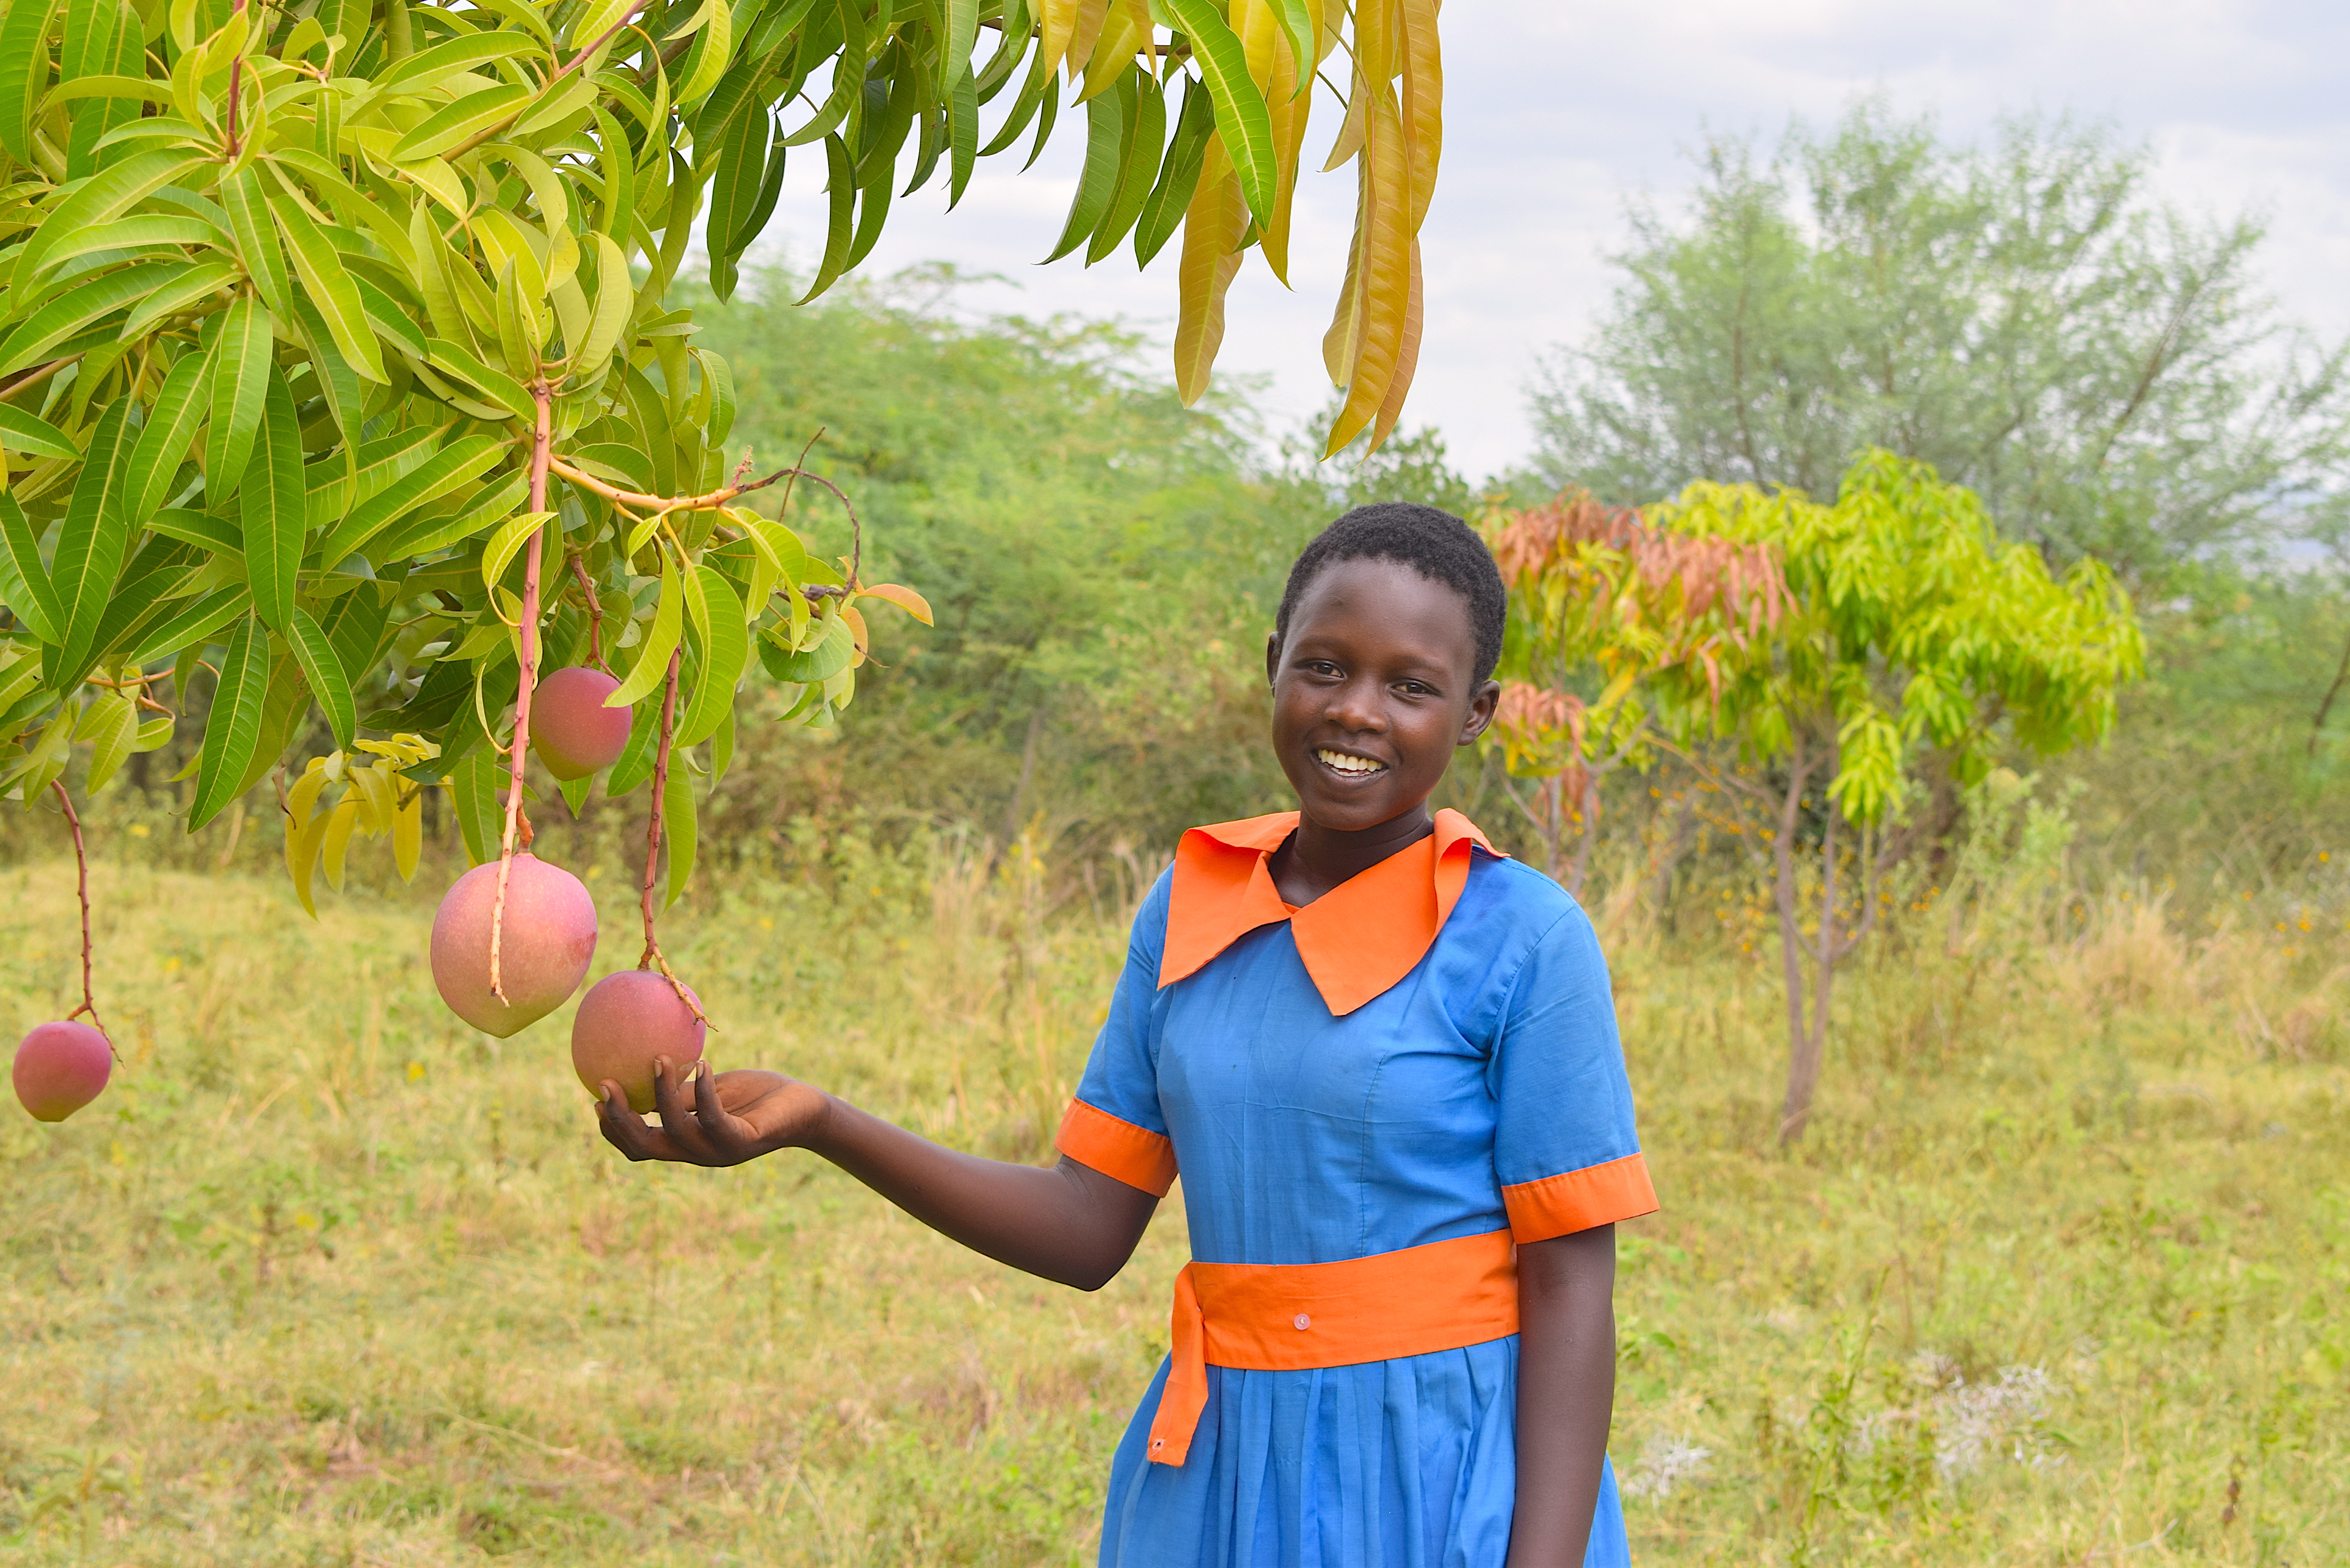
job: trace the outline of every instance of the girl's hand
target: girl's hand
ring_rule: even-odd
[[[655,1096],[662,1125],[656,1128],[629,1108],[619,1085],[607,1079],[598,1108],[599,1127],[604,1137],[632,1161],[660,1159],[714,1167],[734,1166],[775,1150],[802,1143],[825,1116],[829,1103],[822,1092],[777,1073],[740,1069],[712,1075],[705,1067],[688,1089],[678,1083],[671,1062],[664,1056],[656,1061]]]

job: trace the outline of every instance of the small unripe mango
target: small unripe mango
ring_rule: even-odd
[[[616,762],[626,746],[633,717],[630,706],[605,707],[605,701],[621,684],[612,676],[588,667],[568,667],[554,671],[536,685],[532,692],[530,734],[533,750],[552,775],[566,782],[588,777]]]
[[[707,1024],[684,1000],[669,978],[655,970],[629,970],[612,973],[588,992],[576,1012],[572,1033],[572,1055],[576,1073],[591,1095],[601,1096],[601,1085],[608,1078],[619,1085],[632,1109],[641,1114],[654,1109],[654,1061],[659,1055],[670,1058],[677,1080],[681,1082],[688,1068],[702,1057]]]
[[[113,1063],[112,1048],[99,1030],[81,1022],[49,1022],[35,1027],[21,1042],[13,1063],[13,1086],[19,1100],[36,1119],[50,1123],[60,1122],[97,1097],[109,1082]]]
[[[431,958],[436,986],[446,1005],[473,1027],[498,1038],[508,1037],[557,1007],[578,988],[592,958],[598,930],[594,902],[578,878],[525,852],[513,858],[499,941],[504,1002],[491,990],[490,943],[499,868],[495,859],[469,870],[452,887],[436,913],[431,939]]]

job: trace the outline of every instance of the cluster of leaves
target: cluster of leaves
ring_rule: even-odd
[[[1489,515],[1485,527],[1512,603],[1502,660],[1503,695],[1490,738],[1512,774],[1561,780],[1567,802],[1585,802],[1598,776],[1621,763],[1648,761],[1656,706],[1702,694],[1708,716],[1721,701],[1724,669],[1762,656],[1790,605],[1775,542],[1703,536],[1648,522],[1636,508],[1605,509],[1586,492],[1571,492],[1544,506]],[[1686,731],[1700,714],[1677,711],[1664,717],[1668,730]],[[1664,689],[1653,678],[1669,670],[1687,671],[1687,681]],[[1574,684],[1586,676],[1596,691],[1587,698]]]
[[[1930,466],[1871,449],[1844,474],[1835,505],[1814,504],[1800,493],[1699,482],[1648,513],[1657,526],[1691,537],[1771,546],[1785,581],[1786,610],[1769,636],[1750,641],[1751,658],[1659,668],[1649,679],[1668,728],[1684,743],[1723,732],[1762,761],[1808,753],[1824,761],[1828,796],[1846,819],[1881,823],[1898,811],[1910,789],[1909,765],[1929,748],[1941,754],[1958,783],[1970,785],[1988,773],[2002,733],[2043,755],[2103,738],[2115,722],[2116,689],[2143,672],[2144,639],[2129,598],[2101,562],[2083,558],[2057,578],[2033,547],[2000,542],[1989,514],[1971,490],[1942,482]]]
[[[398,827],[413,785],[446,784],[475,857],[490,854],[505,715],[545,666],[624,658],[635,729],[606,786],[621,795],[653,776],[669,746],[709,746],[712,777],[733,753],[734,696],[754,656],[785,688],[785,718],[821,727],[849,701],[868,639],[855,600],[878,596],[928,618],[920,596],[858,580],[858,550],[831,559],[746,499],[774,483],[726,460],[736,409],[731,372],[669,296],[697,233],[721,296],[775,202],[788,147],[823,141],[833,205],[818,291],[870,251],[896,191],[918,189],[941,166],[958,196],[978,155],[1052,126],[1065,67],[1090,117],[1087,167],[1065,242],[1104,249],[1134,229],[1143,256],[1194,214],[1186,243],[1187,353],[1202,383],[1232,251],[1258,243],[1281,254],[1312,77],[1351,18],[1336,0],[879,4],[878,0],[323,0],[279,8],[234,0],[15,0],[0,18],[0,742],[7,790],[27,803],[57,779],[78,736],[115,766],[212,688],[188,824],[198,827],[267,775],[317,711],[332,732],[347,790],[396,771],[391,806],[365,794],[291,825],[333,867],[330,836]],[[1411,244],[1434,175],[1440,86],[1432,3],[1379,0],[1352,17],[1357,74],[1340,154],[1363,154],[1364,220],[1335,349],[1360,428],[1393,422],[1417,335]],[[661,802],[673,846],[692,842],[682,769]],[[982,149],[977,110],[1019,81],[1005,127]]]

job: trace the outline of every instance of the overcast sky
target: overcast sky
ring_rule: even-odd
[[[1531,449],[1526,389],[1541,353],[1577,336],[1607,299],[1627,196],[1651,196],[1669,208],[1690,182],[1689,151],[1710,130],[1776,138],[1794,117],[1827,123],[1859,97],[1882,88],[1900,113],[1933,112],[1950,136],[1972,139],[2004,112],[2064,113],[2108,122],[2155,152],[2162,193],[2215,216],[2256,210],[2271,221],[2265,274],[2289,312],[2332,335],[2350,328],[2350,97],[2341,86],[2350,50],[2350,0],[1645,0],[1634,6],[1580,0],[1450,0],[1443,11],[1447,130],[1439,189],[1422,237],[1428,280],[1426,336],[1406,422],[1436,425],[1472,478],[1510,465]],[[1024,175],[1009,155],[985,162],[955,213],[944,213],[943,182],[899,204],[864,275],[940,258],[1008,279],[966,296],[973,308],[1119,317],[1162,340],[1172,331],[1175,244],[1139,275],[1127,249],[1087,271],[1075,257],[1040,268],[1067,206],[1083,143],[1082,118],[1065,115],[1054,147]],[[1293,243],[1293,293],[1280,288],[1253,253],[1232,293],[1220,369],[1270,377],[1260,402],[1276,421],[1293,422],[1320,407],[1329,391],[1319,358],[1352,222],[1352,171],[1303,181]],[[804,267],[823,228],[822,158],[796,150],[769,242]],[[1315,167],[1336,127],[1325,106],[1307,139]]]

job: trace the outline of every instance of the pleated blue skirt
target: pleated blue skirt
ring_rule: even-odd
[[[1465,1348],[1338,1368],[1283,1372],[1208,1367],[1208,1398],[1184,1466],[1149,1464],[1147,1439],[1169,1372],[1163,1362],[1114,1456],[1099,1561],[1103,1568],[1504,1568],[1516,1491],[1514,1416],[1519,1341],[1512,1336]],[[1605,1471],[1585,1568],[1629,1568],[1628,1546],[1613,1469]]]

